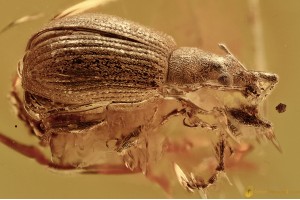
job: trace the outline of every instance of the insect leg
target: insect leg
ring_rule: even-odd
[[[184,115],[186,113],[186,109],[184,109],[176,110],[178,109],[174,110],[169,113],[165,116],[163,118],[161,122],[161,125],[165,124],[169,119],[175,116],[182,115]]]
[[[197,189],[203,189],[207,188],[212,185],[215,184],[218,179],[220,175],[225,173],[224,157],[225,157],[226,142],[224,137],[225,136],[221,134],[220,138],[218,142],[215,147],[216,158],[218,162],[217,168],[216,166],[215,171],[212,175],[206,182],[201,179],[198,178],[198,180],[194,176],[193,180],[194,184]]]
[[[188,99],[181,97],[176,97],[176,100],[179,101],[184,109],[180,110],[181,115],[182,114],[185,114],[187,117],[183,120],[183,124],[186,126],[191,127],[199,127],[206,128],[210,130],[214,130],[218,127],[216,125],[212,125],[200,119],[197,115],[199,114],[208,115],[212,114],[212,111],[208,111],[201,108],[192,102]]]
[[[216,168],[215,167],[215,171],[207,181],[203,180],[202,178],[191,173],[190,176],[186,176],[179,166],[175,163],[174,166],[175,172],[180,183],[180,184],[188,190],[193,192],[196,189],[200,191],[202,191],[215,184],[218,179],[221,175],[226,178],[228,179],[225,173],[225,166],[224,162],[225,152],[226,147],[227,147],[225,139],[223,134],[221,134],[218,142],[215,147],[215,151],[217,160],[218,160],[218,164]]]
[[[125,165],[117,164],[108,164],[96,165],[80,168],[75,167],[77,166],[67,165],[63,165],[54,163],[44,155],[42,151],[38,148],[34,146],[20,143],[0,133],[0,143],[1,143],[5,145],[23,155],[29,158],[34,159],[37,163],[55,170],[74,170],[78,171],[82,173],[103,174],[122,174],[137,173],[141,172],[137,170],[129,170]]]
[[[174,98],[181,103],[184,108],[188,108],[192,110],[190,111],[193,112],[201,114],[210,114],[210,111],[205,110],[201,108],[188,99],[180,96]]]
[[[141,132],[142,128],[140,125],[139,127],[138,127],[126,136],[123,137],[119,139],[115,139],[117,140],[116,146],[114,150],[120,153],[121,152],[133,146],[134,146],[135,141],[137,140]]]
[[[19,153],[29,158],[31,158],[37,161],[39,164],[48,166],[52,168],[59,169],[72,169],[75,167],[67,166],[63,166],[57,165],[53,163],[44,155],[40,149],[34,146],[30,145],[23,144],[16,141],[0,133],[0,142],[5,145]]]
[[[26,126],[29,130],[29,133],[34,134],[41,136],[42,135],[40,130],[39,123],[30,117],[27,113],[24,106],[21,96],[20,92],[21,84],[21,79],[18,77],[17,73],[13,79],[12,90],[10,93],[10,99],[13,105],[16,110],[18,118],[25,122]]]
[[[180,102],[185,110],[185,114],[187,117],[183,120],[183,124],[186,126],[191,127],[200,127],[205,128],[211,130],[215,130],[218,128],[225,131],[235,142],[240,143],[237,139],[236,137],[229,128],[228,121],[225,108],[220,108],[216,107],[213,109],[209,111],[203,109],[198,106],[192,102],[190,100],[183,97],[175,97],[176,100]],[[218,118],[218,120],[217,124],[210,124],[204,121],[197,116],[198,114],[207,115],[214,115],[217,120]]]
[[[215,116],[218,120],[219,121],[218,123],[219,127],[222,131],[226,131],[224,132],[237,143],[239,144],[240,142],[234,134],[233,131],[230,130],[230,124],[227,124],[231,121],[229,121],[226,113],[226,110],[222,108],[217,108],[216,106],[213,110]]]

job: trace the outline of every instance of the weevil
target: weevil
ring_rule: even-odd
[[[182,125],[193,129],[199,127],[212,132],[219,138],[215,148],[217,164],[214,172],[207,181],[193,176],[187,177],[183,174],[179,166],[175,163],[175,171],[181,184],[188,190],[203,189],[213,185],[219,176],[225,169],[225,151],[232,149],[229,141],[240,142],[245,135],[245,129],[252,129],[251,135],[257,138],[266,137],[278,147],[271,123],[262,118],[260,108],[263,102],[278,82],[278,75],[271,73],[247,70],[225,45],[219,44],[220,48],[224,51],[224,55],[218,55],[193,47],[178,47],[171,36],[136,23],[111,15],[86,13],[53,20],[32,36],[28,43],[24,56],[18,67],[18,76],[14,81],[12,95],[14,104],[18,109],[18,115],[28,126],[32,133],[40,139],[40,145],[51,149],[52,159],[48,160],[36,148],[14,143],[1,134],[1,142],[30,157],[34,157],[40,163],[58,169],[79,169],[88,173],[124,173],[141,171],[148,176],[151,168],[164,152],[163,144],[166,138],[158,129],[175,116],[182,117]]]

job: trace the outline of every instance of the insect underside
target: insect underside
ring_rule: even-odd
[[[33,133],[41,138],[41,144],[45,146],[49,144],[52,154],[51,161],[41,164],[46,164],[57,169],[81,169],[83,173],[103,173],[112,174],[117,173],[142,172],[152,180],[158,183],[168,192],[170,191],[170,184],[164,181],[177,177],[181,185],[189,191],[197,190],[202,191],[215,183],[219,176],[228,178],[225,173],[226,165],[240,165],[235,159],[235,155],[240,155],[239,149],[244,147],[251,148],[243,141],[249,138],[260,140],[266,138],[272,141],[276,147],[280,148],[277,143],[270,123],[260,118],[259,111],[262,107],[261,100],[259,104],[253,103],[257,99],[245,98],[239,90],[223,87],[216,87],[212,85],[203,85],[190,92],[184,92],[180,89],[166,86],[164,90],[168,97],[161,96],[137,103],[125,103],[93,104],[81,106],[65,105],[56,104],[47,100],[28,94],[24,96],[24,101],[28,101],[31,110],[42,108],[55,113],[43,118],[43,126],[49,127],[42,127],[38,117],[25,111],[22,104],[23,94],[19,78],[17,78],[12,93],[15,105],[18,109],[20,118],[26,122]],[[171,133],[165,134],[168,126],[177,126],[178,123],[182,124],[179,135]],[[162,174],[162,168],[174,168],[175,174]],[[184,174],[183,169],[191,171],[190,175]],[[206,177],[206,181],[197,174],[198,173]],[[45,129],[52,130],[44,133]],[[211,149],[215,152],[211,156]]]

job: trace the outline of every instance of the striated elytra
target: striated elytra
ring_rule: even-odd
[[[70,104],[87,103],[102,101],[127,102],[134,102],[143,100],[157,94],[157,88],[166,82],[168,70],[168,63],[170,56],[176,45],[173,39],[165,34],[158,32],[137,24],[117,17],[100,14],[82,14],[53,21],[32,37],[29,42],[27,48],[27,52],[23,60],[24,64],[22,80],[23,87],[28,91],[32,93],[52,100],[58,102]]]

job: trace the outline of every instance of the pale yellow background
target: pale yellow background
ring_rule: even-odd
[[[300,0],[261,0],[261,6],[267,62],[266,70],[277,73],[280,77],[280,83],[268,99],[267,112],[268,119],[274,123],[276,133],[283,149],[283,154],[278,153],[271,145],[262,145],[265,155],[253,154],[249,157],[253,160],[260,160],[262,169],[256,172],[238,171],[240,178],[245,187],[254,187],[253,198],[279,198],[300,197],[300,185],[299,159],[300,141],[299,122],[300,104],[299,98],[300,68],[300,28],[299,24],[300,12]],[[204,49],[218,53],[223,53],[217,48],[217,43],[221,42],[226,43],[231,50],[248,68],[255,69],[253,58],[253,38],[249,16],[249,7],[246,0],[152,0],[120,0],[94,11],[118,15],[166,32],[174,37],[180,46],[198,46]],[[50,170],[0,144],[0,198],[111,198],[165,198],[166,196],[160,187],[150,182],[142,175],[93,175],[61,174]],[[45,16],[35,21],[29,22],[16,26],[0,35],[0,132],[18,140],[31,144],[36,144],[38,140],[27,135],[23,124],[15,116],[8,99],[12,78],[16,70],[18,60],[22,57],[27,40],[35,32],[55,14],[79,1],[73,0],[0,0],[0,29],[16,19],[26,15],[42,12]],[[219,185],[217,190],[221,192],[210,193],[210,197],[243,197],[234,186],[230,186],[224,182]],[[186,193],[179,185],[174,192],[175,197],[196,198],[199,196]],[[288,104],[287,112],[279,115],[274,108],[280,102]]]

